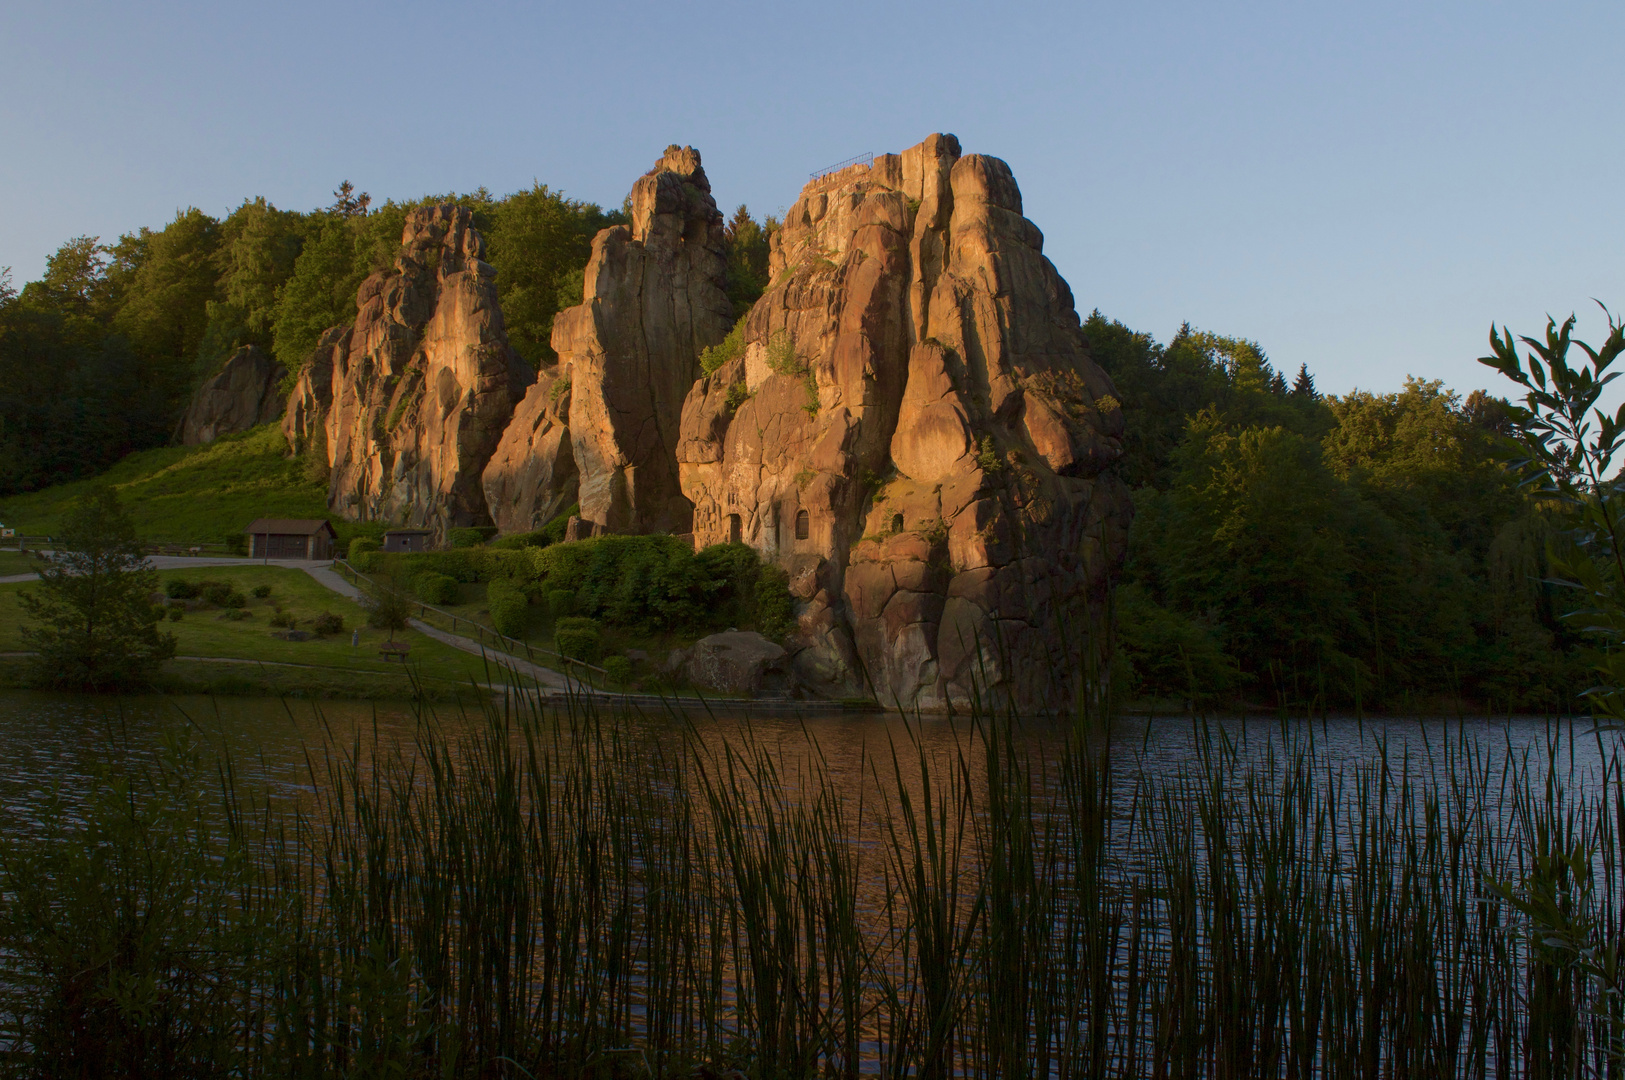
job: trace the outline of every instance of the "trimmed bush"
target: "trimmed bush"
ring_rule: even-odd
[[[575,593],[570,589],[555,589],[547,592],[547,601],[549,614],[556,619],[570,615],[574,609]]]
[[[232,589],[225,598],[222,605],[228,609],[239,610],[246,608],[248,600],[247,596],[241,592]]]
[[[458,582],[449,575],[432,571],[425,571],[412,578],[412,590],[423,602],[440,605],[456,603],[458,598]]]
[[[344,628],[344,622],[341,616],[325,611],[312,620],[312,629],[319,635],[328,636],[341,633]]]
[[[264,584],[253,587],[252,591],[253,598],[264,599],[270,596],[272,589],[271,585]]]
[[[590,663],[596,663],[601,655],[602,641],[598,623],[587,617],[570,617],[559,620],[555,628],[555,649],[562,655]]]
[[[631,682],[633,675],[633,666],[631,660],[623,655],[615,655],[605,659],[602,665],[609,679],[618,684],[626,684]]]
[[[349,560],[354,563],[368,554],[381,551],[381,545],[379,541],[366,537],[357,537],[350,542],[348,549]]]
[[[177,622],[181,621],[185,613],[185,609],[180,606],[171,606],[167,612],[167,619],[172,622]]]
[[[229,601],[231,597],[236,591],[230,583],[215,581],[203,581],[198,584],[198,592],[205,601],[213,606],[222,607],[230,606]]]
[[[199,588],[196,584],[180,579],[171,579],[165,583],[165,595],[171,599],[189,599],[197,597],[199,593]]]
[[[519,588],[504,580],[492,581],[488,591],[488,609],[492,624],[498,632],[511,637],[518,637],[523,634],[528,620],[528,598]]]
[[[498,531],[493,527],[466,527],[453,529],[448,532],[448,541],[450,546],[457,549],[474,547],[482,545]]]
[[[296,624],[296,619],[291,613],[278,611],[272,614],[268,620],[268,624],[273,627],[280,628],[291,628]]]

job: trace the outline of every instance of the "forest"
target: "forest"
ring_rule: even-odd
[[[1296,707],[1422,708],[1462,699],[1490,709],[1565,709],[1584,686],[1591,660],[1563,619],[1565,599],[1542,581],[1553,508],[1528,494],[1510,466],[1516,407],[1480,390],[1463,397],[1439,383],[1410,378],[1402,388],[1322,396],[1305,364],[1290,383],[1255,342],[1184,327],[1166,344],[1094,312],[1083,323],[1090,350],[1116,382],[1129,430],[1118,472],[1134,491],[1136,512],[1129,554],[1115,597],[1120,681],[1133,698]],[[486,190],[377,205],[345,182],[329,206],[302,213],[251,198],[221,219],[187,208],[161,229],[140,228],[114,240],[76,236],[50,257],[44,276],[19,288],[0,276],[0,499],[99,474],[133,451],[167,445],[194,390],[240,345],[258,344],[294,374],[324,329],[351,319],[359,281],[392,262],[406,212],[425,203],[455,201],[472,208],[487,242],[510,342],[532,366],[552,363],[549,337],[555,312],[578,301],[594,233],[627,217],[541,185],[499,198]],[[741,205],[727,224],[730,295],[742,313],[764,289],[771,218],[759,222]]]

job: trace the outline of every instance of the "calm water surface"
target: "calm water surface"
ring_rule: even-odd
[[[15,819],[55,792],[70,802],[100,761],[155,755],[166,733],[188,727],[201,747],[226,750],[241,777],[289,794],[308,791],[314,781],[308,753],[325,745],[397,748],[410,754],[422,719],[409,703],[182,697],[99,697],[0,691],[0,807]],[[1235,741],[1243,760],[1258,760],[1290,739],[1311,739],[1324,768],[1368,766],[1386,742],[1390,762],[1435,769],[1444,745],[1465,737],[1498,766],[1511,755],[1531,761],[1539,772],[1554,752],[1559,774],[1580,781],[1600,776],[1601,762],[1616,749],[1618,735],[1594,733],[1588,721],[1529,718],[1335,718],[1290,720],[1226,718],[1211,725],[1216,736]],[[912,766],[914,736],[933,760],[951,759],[964,749],[974,776],[981,772],[979,742],[966,721],[928,718],[913,724],[894,716],[809,712],[803,716],[689,717],[695,733],[714,749],[743,743],[742,724],[782,762],[793,786],[796,767],[809,761],[809,734],[833,777],[854,790],[877,769],[891,776],[893,748]],[[1198,761],[1198,722],[1186,717],[1131,717],[1117,722],[1108,739],[1117,774],[1126,782],[1138,770],[1152,779],[1172,779]],[[1023,725],[1016,735],[1037,761],[1054,761],[1068,733],[1055,722],[1036,721]],[[627,732],[676,747],[685,736],[685,721],[670,716],[633,715],[618,721]],[[437,704],[431,719],[447,736],[476,732],[486,721],[472,709]]]

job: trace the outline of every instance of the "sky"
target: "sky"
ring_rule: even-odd
[[[1031,217],[1084,315],[1093,309],[1166,342],[1182,324],[1256,341],[1289,376],[1306,363],[1322,391],[1397,390],[1408,375],[1506,392],[1479,363],[1492,322],[1535,335],[1550,315],[1580,314],[1582,337],[1607,333],[1594,299],[1625,311],[1625,192],[1618,55],[1625,5],[1593,3],[1192,2],[1038,3],[737,2],[520,4],[84,3],[0,2],[0,259],[20,286],[65,239],[160,227],[189,205],[220,216],[253,195],[293,210],[327,205],[345,178],[378,200],[480,188],[503,194],[539,181],[572,197],[615,207],[670,142],[697,146],[724,212],[744,202],[758,217],[788,208],[811,171],[856,155],[902,150],[938,130],[1011,164]]]

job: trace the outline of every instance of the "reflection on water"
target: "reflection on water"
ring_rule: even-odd
[[[306,751],[321,746],[397,749],[409,754],[425,715],[448,738],[483,727],[482,715],[440,703],[422,715],[408,702],[313,701],[246,698],[85,696],[12,691],[0,693],[0,804],[14,815],[52,790],[68,799],[94,766],[109,756],[154,753],[164,732],[181,725],[194,730],[202,744],[227,751],[241,776],[287,792],[305,791],[312,781]],[[1210,722],[1214,733],[1235,743],[1244,762],[1290,740],[1311,741],[1321,764],[1331,768],[1368,763],[1385,743],[1391,760],[1424,769],[1446,743],[1464,738],[1480,747],[1496,767],[1509,755],[1526,756],[1539,772],[1549,747],[1556,746],[1562,775],[1581,779],[1596,775],[1616,736],[1594,732],[1588,720],[1535,718],[1362,718],[1344,716],[1321,719],[1225,718]],[[813,707],[802,717],[775,713],[742,720],[734,716],[640,714],[623,720],[627,731],[656,742],[680,741],[690,730],[711,749],[742,742],[741,726],[747,724],[756,742],[780,754],[790,783],[816,743],[828,777],[853,792],[882,765],[889,773],[894,746],[914,755],[914,739],[935,762],[965,756],[973,777],[980,777],[980,742],[965,719],[823,712]],[[1199,765],[1191,717],[1128,717],[1116,722],[1107,741],[1118,777],[1172,778]],[[1021,724],[1016,735],[1038,763],[1057,759],[1070,731],[1055,721],[1035,720]]]

